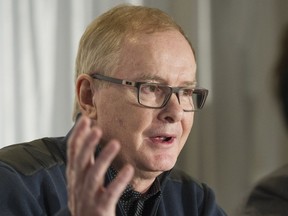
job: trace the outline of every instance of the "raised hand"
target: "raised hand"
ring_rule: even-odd
[[[67,155],[68,159],[66,172],[68,185],[68,206],[72,216],[100,216],[107,215],[111,216],[115,215],[116,205],[123,191],[132,178],[134,171],[132,165],[126,165],[118,174],[116,179],[105,188],[104,183],[105,174],[108,168],[120,149],[120,143],[115,140],[111,140],[102,150],[95,160],[94,155],[96,147],[100,140],[102,133],[100,129],[96,127],[91,127],[91,120],[85,116],[81,116],[81,117],[74,128],[68,142],[68,146]]]

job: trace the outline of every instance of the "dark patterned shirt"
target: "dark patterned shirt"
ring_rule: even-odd
[[[161,192],[160,187],[160,183],[157,177],[156,179],[150,188],[146,193],[142,194],[138,192],[133,189],[132,185],[128,185],[120,198],[119,203],[120,205],[123,209],[126,215],[127,216],[140,216],[144,215],[143,212],[146,216],[146,211],[151,211],[154,204],[160,197]],[[110,182],[116,177],[118,172],[112,167],[108,170],[108,174],[109,182]]]

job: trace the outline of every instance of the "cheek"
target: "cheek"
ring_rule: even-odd
[[[192,128],[194,119],[194,113],[188,113],[188,114],[185,118],[184,116],[184,120],[182,124],[183,130],[183,135],[187,138]]]
[[[193,113],[190,119],[187,124],[188,131],[190,132],[191,128],[192,130],[194,119],[194,115]]]
[[[117,125],[121,127],[126,130],[125,133],[131,133],[131,137],[134,134],[138,134],[143,132],[151,123],[152,115],[147,112],[147,109],[143,109],[138,107],[124,106],[126,107],[121,110],[122,111],[118,113],[117,112],[115,117],[117,120]]]
[[[98,101],[98,109],[97,107],[98,114],[97,123],[98,121],[98,126],[102,128],[103,133],[107,134],[107,138],[128,139],[126,138],[132,139],[136,136],[143,132],[151,123],[151,114],[147,113],[148,110],[138,106],[137,104],[129,103],[129,101],[125,101],[122,96],[117,98],[110,98],[105,101]]]

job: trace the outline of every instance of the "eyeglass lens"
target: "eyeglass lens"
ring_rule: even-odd
[[[139,101],[142,105],[150,107],[159,108],[163,106],[167,101],[170,97],[172,93],[172,88],[168,86],[164,86],[156,84],[146,83],[147,84],[142,84],[139,88]],[[195,92],[192,88],[181,88],[178,92],[178,96],[180,104],[183,109],[183,110],[192,111],[197,110],[202,107],[203,100],[204,98],[202,93],[198,91]]]

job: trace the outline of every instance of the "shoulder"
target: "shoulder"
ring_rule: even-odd
[[[5,168],[9,167],[24,175],[32,175],[42,169],[46,169],[51,167],[57,164],[64,164],[65,157],[60,147],[61,143],[60,138],[42,138],[44,139],[39,139],[29,142],[16,144],[5,147],[0,150],[0,161],[7,167]]]
[[[4,215],[52,215],[60,209],[65,207],[67,202],[67,195],[65,173],[65,158],[64,158],[61,146],[66,142],[61,138],[44,138],[29,142],[12,145],[5,147],[0,150],[0,204],[0,212]]]
[[[273,194],[274,196],[277,195],[286,199],[288,199],[288,164],[286,164],[265,177],[261,180],[259,182],[255,187],[255,190],[260,191],[267,193]]]
[[[269,215],[274,214],[279,215],[283,215],[283,216],[288,214],[288,208],[287,204],[288,196],[288,165],[286,165],[276,170],[259,181],[255,186],[251,192],[246,202],[244,210],[246,214],[244,215],[255,215],[256,213],[260,215]]]
[[[178,169],[173,169],[170,174],[167,180],[166,187],[165,185],[165,190],[173,191],[173,193],[179,193],[179,195],[189,197],[196,199],[200,202],[204,202],[208,199],[210,199],[214,200],[214,193],[211,188],[206,185],[205,183],[201,182],[195,178],[192,177],[183,171]]]
[[[272,172],[272,173],[266,176],[263,180],[264,181],[276,179],[286,179],[287,181],[288,177],[288,164],[285,164],[285,165]]]
[[[171,212],[176,211],[174,215],[195,215],[200,213],[202,215],[215,215],[219,216],[226,215],[221,208],[217,205],[214,193],[205,183],[203,183],[187,174],[184,171],[174,168],[171,172],[167,179],[165,187],[163,191],[163,201],[165,208],[170,210]],[[184,212],[181,214],[178,212]]]

